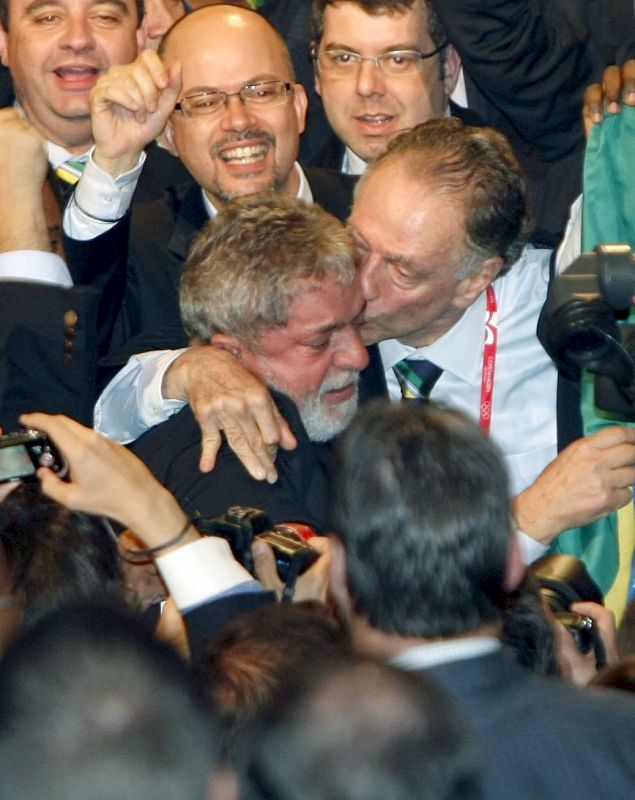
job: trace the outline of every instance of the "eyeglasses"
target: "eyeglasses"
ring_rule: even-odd
[[[449,42],[445,41],[431,52],[425,53],[418,50],[394,50],[374,56],[364,57],[358,53],[341,49],[329,49],[319,52],[313,50],[311,54],[312,59],[317,62],[319,69],[335,76],[345,76],[355,74],[363,61],[372,61],[374,65],[384,73],[391,76],[398,76],[412,74],[418,69],[422,61],[434,56],[447,46]]]
[[[259,106],[276,105],[284,102],[287,96],[293,89],[293,83],[278,80],[269,80],[243,86],[238,92],[229,93],[215,89],[205,89],[185,97],[175,105],[175,109],[187,117],[194,117],[215,114],[226,106],[228,99],[235,96],[239,97],[244,105],[253,106]]]

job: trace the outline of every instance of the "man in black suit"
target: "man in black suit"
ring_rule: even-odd
[[[219,515],[233,504],[264,509],[273,523],[296,521],[307,523],[323,533],[329,530],[330,453],[324,445],[345,427],[357,409],[357,379],[369,358],[360,337],[358,322],[363,304],[351,241],[342,224],[317,205],[279,196],[266,198],[248,197],[225,204],[195,242],[181,278],[180,303],[183,323],[193,342],[210,343],[231,353],[272,388],[281,414],[287,416],[299,445],[293,451],[279,453],[277,481],[273,484],[253,479],[227,444],[223,445],[212,473],[199,472],[200,431],[189,405],[134,443],[133,449],[190,514]]]
[[[486,798],[607,798],[627,800],[635,790],[635,771],[630,753],[635,722],[635,705],[629,697],[583,693],[552,678],[546,680],[525,671],[503,652],[498,638],[501,624],[500,598],[520,582],[522,569],[512,528],[506,473],[496,449],[475,425],[459,413],[428,406],[371,407],[361,412],[344,436],[340,452],[335,508],[337,537],[332,537],[331,590],[349,624],[357,648],[407,670],[427,670],[468,710],[485,752],[484,789]]]

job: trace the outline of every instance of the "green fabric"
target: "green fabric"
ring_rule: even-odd
[[[603,123],[594,127],[587,146],[584,168],[584,190],[582,252],[592,251],[596,245],[608,243],[628,243],[635,251],[635,185],[633,165],[635,160],[635,108],[624,107],[620,114],[606,117]],[[619,553],[617,533],[617,515],[614,513],[587,526],[564,532],[552,546],[551,552],[572,554],[583,560],[592,576],[605,594],[611,588],[618,570]],[[586,373],[583,377],[581,407],[585,434],[590,434],[614,423],[594,406],[593,377]],[[632,313],[629,322],[635,322],[635,318]]]

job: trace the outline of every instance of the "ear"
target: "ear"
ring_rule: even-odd
[[[482,262],[481,267],[474,273],[465,278],[459,282],[453,301],[453,305],[457,308],[464,310],[467,308],[482,294],[498,275],[503,265],[503,259],[499,256],[494,256]]]
[[[461,60],[459,54],[450,43],[445,49],[444,73],[443,78],[445,94],[448,99],[451,96],[456,86],[459,76],[461,68]]]
[[[521,546],[517,532],[515,529],[512,533],[510,545],[505,572],[504,581],[504,589],[508,592],[514,591],[520,584],[524,577],[526,570],[522,555]]]
[[[170,117],[161,135],[161,142],[174,157],[181,158],[176,146],[173,125]]]
[[[306,116],[308,101],[304,87],[300,83],[295,83],[294,88],[293,101],[298,123],[298,130],[300,134],[305,130],[306,122]]]
[[[147,35],[147,15],[144,14],[143,18],[139,26],[136,31],[137,51],[138,56],[144,49],[146,45]]]
[[[321,96],[320,78],[317,59],[312,59],[313,63],[314,83],[316,93]],[[312,39],[311,46],[311,53],[317,53],[319,45],[319,43]]]
[[[233,356],[239,360],[241,360],[243,352],[243,347],[238,339],[232,335],[221,333],[215,333],[210,338],[210,344],[230,352]]]
[[[8,50],[7,33],[1,25],[0,28],[0,60],[3,66],[9,67]]]

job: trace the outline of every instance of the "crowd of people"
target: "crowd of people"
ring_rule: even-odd
[[[280,0],[184,3],[160,0],[0,0],[0,174],[0,425],[5,433],[24,428],[45,434],[62,471],[34,451],[32,468],[15,471],[7,438],[0,448],[0,797],[116,800],[128,796],[201,800],[545,798],[631,798],[635,790],[632,626],[635,615],[635,437],[627,307],[611,310],[603,274],[576,294],[576,348],[563,350],[551,317],[578,255],[609,244],[632,281],[635,220],[629,166],[635,135],[635,15],[632,3],[531,0]],[[606,411],[597,373],[614,375],[614,352],[620,352],[621,415]],[[590,308],[614,347],[591,360]]]

